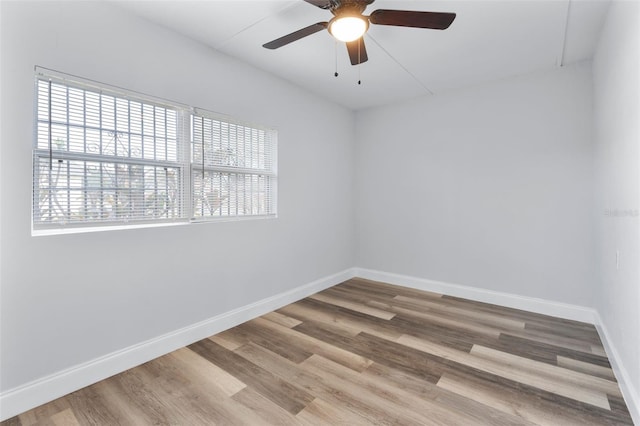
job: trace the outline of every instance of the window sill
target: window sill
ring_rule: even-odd
[[[246,221],[254,220],[275,219],[278,217],[277,214],[268,214],[264,215],[257,215],[235,216],[223,216],[215,217],[197,218],[191,219],[190,223],[198,224],[207,223],[229,222]]]
[[[147,228],[165,227],[172,226],[180,226],[189,224],[188,220],[178,222],[152,223],[142,223],[126,225],[87,226],[85,227],[67,227],[38,229],[32,229],[31,235],[34,237],[71,234],[86,233],[123,230]]]
[[[242,216],[202,218],[173,222],[155,223],[141,223],[126,225],[85,226],[83,227],[66,227],[39,229],[32,229],[31,234],[34,237],[86,233],[138,229],[177,226],[182,226],[192,224],[200,224],[226,222],[232,222],[256,220],[273,219],[278,218],[277,214],[270,214],[268,215],[252,215]]]

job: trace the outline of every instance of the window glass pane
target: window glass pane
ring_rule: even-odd
[[[268,215],[275,213],[275,186],[276,174],[274,169],[275,141],[275,132],[195,114],[192,118],[192,205],[194,218],[200,218],[234,216]]]
[[[187,217],[183,206],[184,190],[183,186],[185,165],[178,162],[181,142],[179,110],[131,99],[127,96],[116,96],[102,92],[98,89],[39,79],[37,86],[36,139],[34,157],[33,225],[44,227],[62,224],[66,225],[100,223],[128,223],[136,221],[150,221],[173,220]]]
[[[271,207],[271,190],[270,183],[272,178],[264,175],[228,173],[208,171],[203,172],[199,171],[194,173],[193,180],[193,198],[194,218],[229,216],[264,215],[273,213]]]
[[[37,204],[34,208],[34,223],[39,224],[47,224],[146,220],[151,219],[176,219],[180,217],[179,188],[179,169],[175,167],[149,166],[93,161],[67,160],[55,159],[49,169],[49,159],[45,157],[37,157],[37,185],[36,196]]]
[[[49,111],[51,111],[51,128],[53,149],[81,153],[93,153],[108,156],[143,158],[162,161],[177,161],[178,146],[177,111],[92,91],[69,87],[56,83],[51,83],[51,105],[49,105],[49,81],[39,80],[37,102],[38,102],[37,147],[41,149],[49,149]],[[144,156],[141,141],[144,134],[145,138]]]

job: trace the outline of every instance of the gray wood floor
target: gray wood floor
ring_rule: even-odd
[[[182,425],[237,424],[260,425],[324,424],[505,425],[628,425],[633,424],[596,331],[592,325],[359,279],[354,279],[127,371],[3,422],[2,425],[140,425],[163,424]]]

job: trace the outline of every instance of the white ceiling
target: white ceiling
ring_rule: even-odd
[[[369,61],[359,66],[351,66],[343,43],[337,44],[327,31],[322,31],[276,50],[266,50],[262,44],[316,22],[329,21],[331,13],[299,0],[280,0],[184,1],[122,1],[117,4],[142,17],[210,46],[219,51],[274,74],[321,96],[355,110],[543,70],[591,58],[609,5],[609,0],[450,0],[444,1],[412,0],[377,0],[366,9],[365,15],[377,9],[393,9],[454,12],[458,15],[450,28],[443,31],[372,25],[365,37]],[[336,47],[339,77],[334,77],[336,62]]]

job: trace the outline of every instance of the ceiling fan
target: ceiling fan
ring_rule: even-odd
[[[368,16],[363,15],[366,7],[374,2],[374,0],[303,0],[322,9],[329,10],[334,16],[329,22],[319,22],[269,42],[262,46],[268,49],[276,49],[325,29],[338,40],[345,42],[352,65],[357,65],[368,60],[363,37],[370,24],[409,27],[444,30],[448,28],[456,17],[455,13],[430,12],[380,9],[374,11]]]

